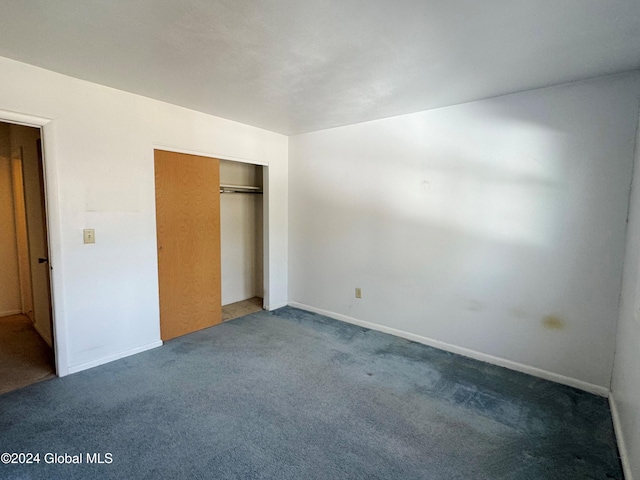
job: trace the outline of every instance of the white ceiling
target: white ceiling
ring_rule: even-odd
[[[433,108],[602,75],[640,68],[640,0],[198,0],[0,0],[0,55],[73,76],[285,134],[295,134]]]

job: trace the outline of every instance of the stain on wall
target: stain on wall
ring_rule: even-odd
[[[547,315],[542,319],[542,323],[545,328],[549,330],[561,330],[565,328],[565,321],[557,315],[550,314],[552,315]]]

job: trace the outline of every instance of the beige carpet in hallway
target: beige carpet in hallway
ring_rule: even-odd
[[[222,309],[222,322],[241,317],[262,310],[263,301],[262,298],[254,297],[253,298],[223,306]]]
[[[50,348],[35,330],[29,318],[25,315],[13,315],[0,318],[0,394],[8,392],[55,376],[53,354]]]

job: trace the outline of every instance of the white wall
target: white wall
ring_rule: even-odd
[[[17,241],[16,237],[11,164],[11,151],[9,131],[9,126],[5,124],[0,124],[0,316],[20,313],[22,309],[18,263]]]
[[[406,333],[430,343],[442,342],[459,351],[467,349],[511,366],[525,369],[605,394],[610,384],[625,239],[625,229],[638,107],[639,77],[628,74],[539,90],[291,137],[289,184],[289,298],[293,303]],[[362,287],[362,299],[354,299],[354,287]]]
[[[75,371],[156,345],[160,339],[159,328],[153,147],[179,150],[208,156],[236,159],[269,166],[270,197],[268,262],[270,269],[268,306],[287,302],[287,275],[279,275],[287,266],[287,138],[281,135],[69,77],[0,57],[0,118],[21,119],[21,114],[37,117],[44,123],[45,164],[49,213],[57,358],[61,374]],[[87,246],[82,243],[82,228],[95,228],[96,244]]]
[[[262,245],[263,200],[260,194],[231,193],[221,194],[220,203],[221,243],[222,297],[222,304],[226,305],[258,296],[263,298],[263,262]],[[220,161],[220,184],[262,186],[262,167],[244,163],[228,161]]]
[[[633,174],[633,183],[630,206],[623,281],[615,360],[613,372],[611,403],[613,407],[620,447],[625,465],[626,480],[640,479],[640,305],[640,130],[638,130],[636,145],[635,166]]]

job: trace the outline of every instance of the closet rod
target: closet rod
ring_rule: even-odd
[[[220,184],[220,188],[240,189],[253,190],[260,190],[261,188],[262,187],[254,186],[239,185],[229,184]]]
[[[250,191],[230,190],[225,190],[221,189],[220,194],[242,193],[247,194],[263,194],[263,192],[261,191]]]
[[[234,185],[224,184],[220,184],[220,193],[242,193],[259,194],[263,193],[259,187],[255,186]]]

